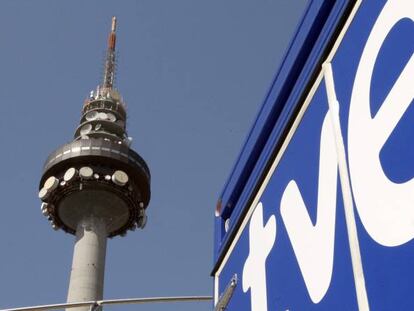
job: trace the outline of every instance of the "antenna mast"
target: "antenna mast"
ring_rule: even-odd
[[[114,83],[115,75],[115,57],[116,35],[116,18],[115,15],[112,19],[111,31],[108,37],[108,46],[106,56],[103,84],[102,87],[108,89],[112,89]]]

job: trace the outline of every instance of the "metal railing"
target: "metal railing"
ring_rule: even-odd
[[[90,307],[90,311],[94,311],[98,308],[105,305],[137,304],[156,303],[181,302],[196,302],[211,301],[213,297],[209,296],[176,296],[174,297],[159,297],[137,298],[118,299],[102,300],[95,301],[75,302],[55,304],[43,305],[24,307],[5,309],[0,309],[0,311],[34,311],[53,310],[65,308],[86,307]]]

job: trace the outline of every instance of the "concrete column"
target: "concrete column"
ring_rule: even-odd
[[[67,302],[71,302],[99,300],[103,298],[104,272],[105,265],[106,245],[107,235],[106,226],[104,220],[92,216],[84,218],[78,225],[76,232],[76,241],[74,251]],[[88,311],[90,307],[68,308],[67,311]]]

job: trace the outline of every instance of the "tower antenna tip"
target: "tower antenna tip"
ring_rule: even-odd
[[[112,22],[111,31],[114,32],[116,31],[116,18],[114,15],[112,18]]]

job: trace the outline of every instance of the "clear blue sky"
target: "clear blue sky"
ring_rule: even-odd
[[[0,4],[0,82],[2,115],[0,123],[1,150],[0,154],[1,188],[0,247],[0,308],[63,302],[66,297],[74,240],[73,236],[51,229],[46,219],[41,215],[37,189],[44,160],[53,149],[70,140],[79,121],[81,105],[90,90],[100,83],[104,53],[111,16],[116,15],[119,23],[117,44],[119,53],[117,85],[128,105],[128,132],[134,139],[133,147],[147,162],[152,172],[152,198],[148,211],[149,221],[145,229],[108,241],[105,286],[105,298],[116,298],[173,295],[212,295],[213,282],[209,275],[213,262],[213,215],[217,199],[305,7],[307,0],[254,0],[96,1],[60,1],[2,0]],[[139,310],[207,310],[213,309],[210,303],[139,306]],[[117,306],[106,310],[137,310],[138,306],[122,307]]]

